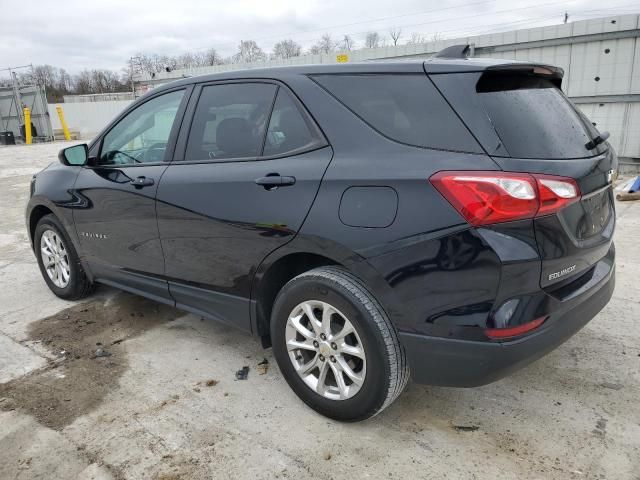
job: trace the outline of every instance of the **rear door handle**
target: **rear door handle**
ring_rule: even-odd
[[[140,188],[154,185],[154,179],[143,176],[139,176],[129,182],[137,188]]]
[[[274,189],[278,187],[295,185],[296,181],[295,177],[291,176],[282,176],[278,174],[270,174],[266,176],[255,179],[255,183],[262,186],[268,190]]]

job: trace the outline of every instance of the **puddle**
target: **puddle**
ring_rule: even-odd
[[[129,294],[118,294],[115,299],[77,305],[31,324],[28,334],[31,341],[39,342],[59,359],[46,368],[35,373],[0,385],[0,409],[7,410],[17,409],[33,416],[41,423],[51,428],[60,429],[97,407],[109,392],[116,388],[120,377],[127,368],[126,348],[127,340],[155,327],[184,315],[180,310]]]

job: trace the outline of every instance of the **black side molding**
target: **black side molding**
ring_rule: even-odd
[[[459,58],[463,59],[468,57],[470,53],[470,47],[469,43],[464,45],[454,45],[441,50],[434,55],[434,58]]]

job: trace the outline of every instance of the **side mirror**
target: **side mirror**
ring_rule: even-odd
[[[58,156],[59,160],[63,165],[72,166],[82,166],[86,164],[88,159],[88,148],[87,144],[81,144],[63,149],[59,152]]]

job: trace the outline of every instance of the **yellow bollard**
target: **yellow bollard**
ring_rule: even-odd
[[[30,109],[28,107],[24,107],[23,114],[24,112],[25,139],[25,143],[27,144],[31,144],[32,142],[31,119]]]
[[[56,108],[57,113],[59,117],[60,123],[61,124],[65,140],[71,140],[71,138],[69,130],[64,117],[63,111],[61,106],[57,105]]]

